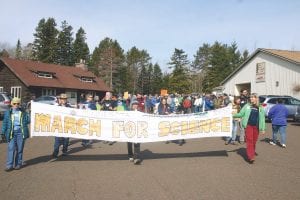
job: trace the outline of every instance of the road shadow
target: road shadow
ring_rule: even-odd
[[[271,140],[271,139],[266,137],[262,139],[260,139],[260,143],[261,142],[269,143]]]
[[[26,166],[24,167],[29,167],[29,166],[38,164],[50,162],[52,159],[52,155],[43,155],[45,156],[41,156],[28,160],[24,161],[26,162]]]
[[[55,161],[91,161],[112,160],[128,160],[128,158],[127,154],[116,154],[94,155],[71,155],[82,150],[83,147],[79,147],[73,149],[69,151],[67,156],[59,156],[57,159],[53,160],[51,156],[52,155],[42,156],[28,160],[26,160],[27,166],[43,163]],[[142,160],[165,159],[176,158],[183,158],[204,157],[226,157],[228,156],[227,151],[223,150],[217,151],[199,152],[181,153],[154,153],[147,149],[142,151],[141,152],[140,157],[141,155]]]
[[[149,159],[147,160],[154,159],[159,159],[178,158],[184,158],[201,157],[226,157],[228,156],[227,151],[223,150],[217,151],[197,152],[181,153],[154,153],[151,151],[147,149],[141,152],[141,156],[142,155],[144,159]]]
[[[83,139],[72,139],[71,141],[70,139],[69,146],[70,146],[74,145],[80,142],[81,144],[82,140]],[[92,143],[91,144],[99,143],[103,141],[101,140],[92,140]]]
[[[246,148],[243,147],[229,151],[226,152],[235,152],[240,156],[247,162],[248,162],[247,153],[246,152]]]

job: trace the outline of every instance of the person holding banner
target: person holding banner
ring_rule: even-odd
[[[158,114],[161,115],[169,115],[170,113],[170,109],[167,103],[167,100],[164,98],[162,98],[161,101],[158,106]],[[171,142],[169,141],[164,142],[167,144],[168,144]]]
[[[95,102],[92,100],[94,99],[92,94],[88,94],[86,97],[86,101],[84,103],[83,101],[82,108],[82,109],[93,110],[97,110],[97,108]],[[92,141],[90,140],[83,139],[82,141],[82,145],[83,147],[87,147],[91,145],[92,143]]]
[[[101,103],[103,112],[104,111],[116,111],[117,103],[116,98],[112,96],[112,93],[110,92],[106,92],[105,96],[102,100]],[[104,141],[105,144],[113,145],[116,142],[110,141]]]
[[[61,137],[55,137],[54,148],[54,150],[52,156],[53,158],[57,158],[58,157],[59,149],[60,145],[63,145],[62,154],[62,156],[66,156],[67,154],[68,147],[69,143],[69,138]],[[60,95],[58,101],[58,106],[67,107],[71,107],[67,102],[67,95],[63,93],[61,94]]]
[[[141,163],[140,154],[140,143],[135,143],[127,142],[127,146],[128,152],[129,161],[134,163],[136,165]],[[138,109],[139,105],[139,102],[137,100],[133,100],[131,103],[131,110],[134,111],[139,111]]]
[[[8,144],[7,149],[7,159],[5,172],[6,171],[8,172],[14,170],[12,169],[18,170],[22,167],[23,163],[23,155],[24,143],[27,138],[29,138],[29,133],[28,124],[30,123],[30,119],[28,114],[26,111],[22,110],[20,106],[21,100],[20,98],[14,97],[11,102],[11,108],[5,112],[3,120],[2,127],[1,137],[6,140]]]
[[[265,122],[265,113],[263,108],[259,103],[258,95],[256,93],[252,93],[250,96],[250,103],[248,103],[243,107],[239,113],[233,115],[233,118],[242,118],[242,125],[244,129],[245,127],[246,139],[246,147],[247,157],[250,164],[254,163],[255,159],[256,151],[255,153],[256,144],[258,137],[259,133],[264,134],[266,129]]]

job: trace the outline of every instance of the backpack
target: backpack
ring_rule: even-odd
[[[183,102],[183,107],[186,108],[190,108],[191,106],[191,101],[189,99],[185,99]]]

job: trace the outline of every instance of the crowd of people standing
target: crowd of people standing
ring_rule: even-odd
[[[194,94],[187,95],[173,94],[161,96],[157,95],[141,95],[143,94],[130,95],[126,98],[119,96],[115,96],[110,92],[106,92],[103,99],[91,94],[81,95],[80,100],[76,106],[78,109],[82,109],[110,111],[138,111],[142,112],[162,115],[177,114],[186,114],[203,112],[228,106],[232,106],[233,111],[232,132],[232,136],[227,138],[225,143],[226,145],[246,142],[246,150],[249,163],[254,163],[257,154],[255,150],[259,133],[264,133],[266,128],[265,123],[265,115],[263,107],[259,103],[259,99],[257,94],[253,93],[249,95],[247,90],[242,90],[240,96],[231,97],[231,95],[223,94],[219,95],[213,94]],[[23,164],[22,158],[25,140],[29,137],[29,133],[28,126],[30,122],[30,118],[28,113],[20,107],[21,100],[18,98],[13,98],[11,102],[11,108],[5,113],[2,128],[1,137],[8,142],[7,154],[6,171],[17,170],[21,168]],[[277,140],[277,133],[280,132],[281,136],[282,147],[286,148],[286,127],[287,109],[279,102],[269,113],[269,117],[272,121],[273,136],[270,144],[274,145]],[[135,164],[141,164],[140,149],[141,144],[127,142],[128,159]],[[54,149],[52,155],[53,158],[57,158],[59,153],[59,148],[62,144],[62,156],[66,156],[68,151],[69,138],[55,137],[54,142]],[[71,107],[66,94],[61,94],[58,98],[57,106]],[[82,140],[82,147],[88,147],[92,145],[92,140]],[[177,141],[180,146],[184,144],[185,140]],[[114,142],[112,141],[103,141],[111,146]],[[239,127],[240,133],[237,138],[237,131]]]

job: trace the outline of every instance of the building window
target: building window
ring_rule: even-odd
[[[276,81],[276,87],[279,87],[279,81]]]
[[[92,83],[93,81],[93,79],[89,77],[82,77],[79,79],[83,82],[85,82]]]
[[[13,86],[15,87],[11,87],[11,97],[16,97],[21,98],[21,86]]]
[[[42,91],[42,95],[45,96],[56,96],[56,90],[55,89],[43,88]]]
[[[0,87],[0,92],[3,92],[3,87]]]
[[[76,98],[76,92],[71,92],[71,97],[69,98]]]
[[[51,78],[52,79],[53,78],[53,74],[52,73],[44,72],[38,72],[37,75],[39,78]]]

